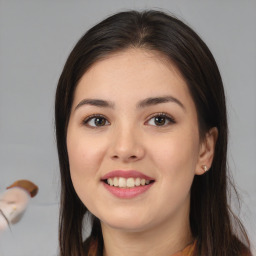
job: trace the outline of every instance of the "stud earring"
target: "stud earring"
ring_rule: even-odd
[[[207,166],[205,165],[203,165],[201,166],[204,171],[205,172],[209,171],[208,170]]]

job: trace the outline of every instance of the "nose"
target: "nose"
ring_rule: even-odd
[[[111,144],[110,151],[110,155],[113,160],[118,160],[124,162],[134,162],[139,160],[143,158],[145,154],[145,150],[143,144],[143,140],[141,134],[135,129],[130,128],[126,127],[127,128],[121,129],[121,128],[115,131],[114,130],[113,138]]]

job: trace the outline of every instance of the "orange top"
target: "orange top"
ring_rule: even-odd
[[[183,250],[171,255],[172,256],[192,256],[195,248],[196,246],[196,241],[194,241],[194,242],[185,247]],[[97,256],[98,245],[98,241],[94,241],[94,242],[91,241],[89,250],[87,255],[90,256]]]
[[[87,250],[87,256],[102,256],[102,254],[99,249],[99,244],[98,240],[93,240],[93,239],[87,242],[89,242],[89,247]],[[197,240],[195,240],[195,241],[187,246],[182,250],[171,255],[169,256],[192,256],[196,249]],[[240,255],[247,256],[252,256],[252,255],[249,250],[245,249]]]
[[[191,244],[186,247],[181,251],[174,254],[171,256],[192,256],[196,246],[196,241],[193,241],[195,242]]]

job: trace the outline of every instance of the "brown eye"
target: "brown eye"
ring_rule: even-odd
[[[148,122],[147,123],[148,125],[157,126],[164,126],[168,125],[172,123],[175,123],[174,119],[169,116],[165,114],[158,114],[150,118]]]
[[[158,116],[154,118],[154,121],[155,125],[160,126],[165,125],[166,121],[166,117],[164,116]]]
[[[88,126],[91,127],[102,127],[110,124],[106,118],[102,116],[92,116],[94,117],[90,117],[86,119],[83,123]]]
[[[94,125],[97,126],[104,126],[106,123],[106,119],[101,117],[97,117],[99,118],[94,118]]]

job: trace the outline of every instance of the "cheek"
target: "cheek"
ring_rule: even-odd
[[[195,135],[190,135],[190,131],[186,137],[186,133],[180,132],[180,137],[178,133],[167,136],[156,142],[156,140],[154,144],[155,160],[159,162],[163,166],[171,168],[172,166],[173,171],[177,171],[191,167],[192,169],[196,165],[198,158],[198,152],[199,148],[198,141]]]
[[[195,153],[197,150],[197,143],[193,140],[188,140],[189,137],[185,138],[176,136],[161,143],[160,142],[156,146],[157,150],[154,158],[154,164],[157,166],[159,175],[159,182],[162,188],[162,198],[164,206],[163,209],[168,213],[174,212],[181,207],[183,207],[188,200],[190,193],[191,186],[194,178],[194,172],[196,167],[197,159],[197,154]]]
[[[101,160],[103,155],[103,149],[102,145],[98,142],[80,132],[73,132],[71,130],[67,137],[67,145],[70,168],[71,175],[76,173],[77,175],[86,176],[90,174],[91,172],[95,173],[97,166]]]
[[[164,186],[163,186],[169,194],[170,190],[176,193],[172,194],[184,193],[189,191],[193,180],[196,166],[198,159],[199,144],[199,140],[196,131],[191,130],[182,131],[173,133],[160,140],[155,140],[156,142],[154,148],[154,152],[152,152],[152,156],[154,160],[154,163],[157,167],[159,171],[160,179]]]
[[[92,141],[88,138],[81,136],[77,133],[72,134],[68,134],[67,139],[67,145],[70,170],[71,179],[75,190],[78,196],[85,206],[90,209],[94,203],[91,195],[94,190],[96,194],[96,189],[95,185],[100,177],[97,176],[100,165],[103,152],[101,147],[97,146],[98,144]]]

